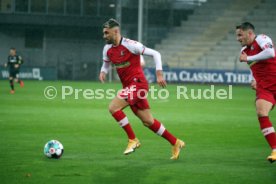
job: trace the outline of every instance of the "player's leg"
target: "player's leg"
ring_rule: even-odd
[[[24,87],[24,83],[23,80],[19,79],[19,81],[20,87]]]
[[[14,94],[15,90],[14,92],[14,79],[12,74],[10,71],[9,82],[11,90],[10,93],[13,94]]]
[[[16,74],[15,82],[19,83],[20,85],[20,87],[24,87],[24,83],[19,77],[19,71],[17,71]]]
[[[125,151],[124,150],[124,154],[128,154],[134,152],[136,148],[137,148],[140,146],[140,142],[139,141],[136,137],[134,131],[133,131],[128,119],[125,114],[122,110],[129,105],[127,101],[121,98],[116,96],[111,102],[109,106],[109,110],[112,115],[114,118],[124,130],[126,133],[128,137],[129,141],[128,140],[128,145]]]
[[[273,103],[263,99],[260,99],[256,100],[256,110],[258,117],[258,118],[260,125],[261,130],[266,139],[272,150],[272,154],[267,158],[270,162],[272,162],[276,161],[276,136],[274,128],[269,118],[269,113],[271,110],[273,106]]]
[[[150,109],[142,109],[144,110],[138,109],[136,113],[137,117],[143,122],[144,126],[148,127],[151,130],[155,133],[164,138],[172,145],[174,145],[176,142],[177,138],[171,134],[171,133],[167,131],[163,124],[162,124],[156,119],[154,119],[150,111]]]
[[[132,106],[132,109],[136,115],[143,123],[143,124],[155,133],[164,138],[173,146],[172,149],[172,155],[171,159],[175,159],[174,160],[179,158],[179,154],[181,150],[185,145],[185,143],[181,140],[178,139],[167,130],[162,123],[161,123],[156,119],[154,119],[150,111],[150,109],[142,109],[136,108]]]

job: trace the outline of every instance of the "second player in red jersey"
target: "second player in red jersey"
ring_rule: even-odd
[[[268,36],[263,34],[255,35],[254,30],[254,26],[250,22],[246,22],[236,27],[236,31],[237,41],[239,41],[243,47],[241,51],[240,60],[241,62],[245,62],[249,65],[254,78],[253,79],[251,84],[252,88],[256,90],[256,110],[261,130],[272,150],[272,154],[266,158],[271,162],[276,161],[276,137],[275,130],[269,118],[269,113],[272,109],[276,102],[276,62],[275,51],[272,40]]]

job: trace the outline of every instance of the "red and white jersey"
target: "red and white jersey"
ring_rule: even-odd
[[[257,61],[252,61],[248,62],[248,64],[257,83],[257,86],[259,86],[263,88],[270,88],[272,85],[274,89],[275,87],[276,89],[276,57],[266,59]],[[263,34],[256,36],[255,40],[254,41],[250,46],[246,46],[242,48],[242,52],[244,52],[249,56],[253,56],[260,53],[261,52],[265,49],[274,47],[273,44],[272,40],[267,36]]]
[[[142,84],[148,85],[141,66],[140,61],[140,55],[142,55],[145,49],[145,45],[144,47],[141,43],[128,39],[122,37],[120,44],[121,45],[115,46],[111,45],[113,44],[108,44],[104,46],[103,53],[103,61],[106,62],[111,62],[115,66],[120,79],[124,87],[128,86],[136,82],[138,82]]]

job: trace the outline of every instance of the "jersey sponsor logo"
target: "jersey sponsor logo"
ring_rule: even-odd
[[[117,63],[114,64],[117,69],[120,68],[124,68],[129,66],[130,64],[130,62],[129,61],[125,61],[127,62]]]
[[[13,56],[10,56],[9,58],[9,62],[14,63],[18,62],[17,61],[17,57]]]
[[[252,45],[250,48],[250,50],[254,50],[254,46]]]

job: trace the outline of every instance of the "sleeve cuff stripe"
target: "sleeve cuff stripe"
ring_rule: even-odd
[[[145,50],[145,46],[141,54],[143,55]]]

